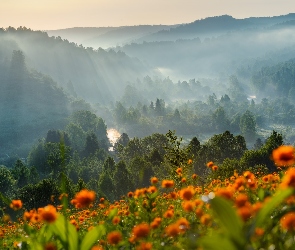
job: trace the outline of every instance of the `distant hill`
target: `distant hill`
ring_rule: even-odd
[[[70,42],[74,42],[78,44],[83,44],[83,46],[97,48],[107,48],[125,44],[133,41],[147,35],[157,32],[161,30],[167,30],[171,28],[178,26],[176,25],[139,25],[137,26],[132,26],[110,27],[105,27],[91,28],[87,27],[83,28],[73,28],[57,30],[50,30],[46,31],[49,36],[60,36],[61,38],[69,40]]]
[[[235,73],[236,69],[242,65],[246,61],[256,58],[262,58],[271,53],[281,51],[285,56],[281,56],[278,52],[273,59],[274,63],[291,59],[291,53],[286,53],[286,51],[294,51],[295,41],[295,26],[291,24],[295,21],[295,14],[288,14],[290,15],[267,18],[260,18],[236,19],[230,16],[223,16],[206,18],[189,24],[184,24],[166,31],[160,31],[123,46],[114,48],[117,51],[122,51],[130,56],[139,58],[156,67],[162,70],[163,74],[169,76],[175,80],[188,78],[211,77],[224,76]]]
[[[197,37],[201,39],[206,37],[217,36],[234,31],[248,29],[267,28],[274,25],[290,21],[295,20],[295,13],[289,13],[291,14],[271,17],[253,17],[242,19],[237,19],[227,15],[209,17],[195,21],[191,23],[170,25],[143,25],[133,26],[111,27],[86,27],[84,28],[80,27],[57,30],[50,30],[46,31],[49,36],[59,36],[63,39],[65,39],[87,47],[100,48],[98,47],[106,48],[118,46],[121,46],[127,43],[135,43],[161,41],[175,41],[179,39],[193,39]]]
[[[59,36],[63,39],[67,39],[68,41],[76,43],[80,45],[81,44],[85,41],[89,39],[91,39],[106,33],[110,31],[118,29],[118,27],[73,27],[75,28],[70,28],[54,30],[48,30],[44,31],[51,37],[52,36],[58,37]],[[97,48],[100,47],[104,47],[102,46],[98,46]]]
[[[67,117],[71,111],[71,100],[57,84],[49,77],[27,67],[24,54],[20,51],[13,51],[8,59],[0,60],[0,132],[0,144],[1,152],[0,156],[8,152],[12,149],[16,152],[15,148],[21,148],[25,150],[37,139],[44,136],[49,129],[58,129],[64,126]],[[4,52],[0,49],[1,54]]]
[[[203,19],[197,20],[191,23],[179,25],[179,26],[171,28],[168,30],[164,30],[142,37],[134,42],[140,42],[144,41],[148,42],[155,41],[174,41],[178,39],[192,39],[197,37],[202,38],[208,37],[217,36],[230,32],[247,29],[262,28],[266,28],[273,25],[284,22],[288,21],[295,20],[295,14],[289,14],[287,15],[271,17],[254,17],[242,19],[238,19],[231,17],[233,16],[225,15],[205,18]]]
[[[147,75],[158,75],[160,74],[151,67],[137,59],[129,57],[124,52],[106,51],[102,49],[95,50],[91,48],[85,48],[76,44],[60,38],[49,37],[47,33],[39,31],[31,31],[30,29],[22,28],[15,29],[11,27],[5,30],[0,30],[0,49],[2,54],[2,58],[9,58],[13,50],[21,50],[26,57],[28,65],[45,74],[49,75],[57,82],[58,86],[65,88],[71,88],[71,92],[75,92],[77,96],[93,103],[107,103],[115,99],[113,98],[121,95],[127,81],[132,81]]]

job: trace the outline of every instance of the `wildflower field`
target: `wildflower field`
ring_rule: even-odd
[[[127,249],[147,250],[152,249],[250,249],[295,249],[294,233],[295,229],[295,170],[293,166],[295,161],[294,148],[290,146],[282,146],[273,151],[272,157],[278,168],[276,172],[266,174],[258,169],[254,172],[246,171],[240,174],[235,171],[230,178],[223,179],[217,178],[204,185],[196,174],[187,174],[192,161],[188,160],[187,164],[174,169],[173,178],[160,180],[156,177],[151,178],[151,183],[150,187],[135,190],[126,194],[122,199],[112,203],[102,197],[97,197],[93,191],[87,190],[81,190],[71,201],[65,192],[60,198],[60,204],[50,204],[45,207],[27,211],[23,208],[21,200],[10,200],[1,195],[2,200],[16,212],[15,220],[4,214],[0,227],[1,249],[68,249],[72,250]],[[218,167],[212,161],[206,165],[213,171],[217,171]]]

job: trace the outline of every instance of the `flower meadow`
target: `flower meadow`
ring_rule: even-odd
[[[3,216],[0,227],[1,249],[44,249],[48,250],[63,249],[75,250],[126,249],[148,250],[153,249],[261,249],[295,249],[295,167],[295,149],[291,146],[281,146],[274,150],[271,157],[277,165],[277,171],[267,174],[259,169],[255,172],[246,171],[241,174],[234,171],[231,177],[226,179],[218,178],[204,184],[196,174],[188,175],[186,170],[191,166],[192,161],[188,160],[187,164],[174,169],[172,178],[160,180],[156,177],[151,178],[151,186],[129,192],[122,199],[115,202],[110,202],[103,197],[97,197],[93,191],[84,189],[77,193],[71,201],[66,193],[59,196],[60,204],[49,204],[44,207],[28,211],[24,208],[21,200],[9,200],[1,194],[1,199],[18,215],[13,219],[7,214]],[[214,162],[208,162],[207,167],[213,171],[217,171],[218,167]]]

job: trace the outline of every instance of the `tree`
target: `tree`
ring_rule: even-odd
[[[255,143],[254,146],[255,151],[256,150],[260,149],[263,145],[263,143],[261,139],[262,138],[257,138]]]
[[[69,136],[71,142],[71,146],[72,146],[74,150],[76,150],[81,153],[84,148],[85,148],[86,140],[87,133],[83,130],[81,126],[75,123],[71,122],[67,125],[66,129],[67,133]]]
[[[239,81],[237,77],[235,75],[231,75],[229,78],[229,87],[230,85],[229,91],[231,96],[234,101],[239,102],[243,102],[247,101],[247,97],[245,93],[242,85]]]
[[[212,117],[213,119],[213,126],[219,131],[224,131],[229,128],[229,125],[230,123],[226,115],[224,108],[220,107],[213,113]]]
[[[82,157],[87,157],[91,155],[95,154],[96,151],[99,150],[99,143],[97,137],[94,133],[89,133],[86,138],[86,142],[85,147],[82,153]]]
[[[20,159],[18,159],[15,164],[11,172],[13,176],[16,181],[17,187],[20,188],[30,183],[30,169],[26,166],[25,165]]]
[[[189,151],[191,155],[195,155],[196,156],[201,147],[200,141],[196,138],[198,137],[193,137],[189,143],[188,148]]]
[[[53,203],[52,201],[52,197],[59,197],[60,193],[61,193],[56,182],[52,179],[43,179],[43,180],[36,184],[30,184],[25,186],[18,191],[18,198],[22,200],[24,204],[24,207],[29,210],[32,209],[46,206]]]
[[[160,99],[157,98],[155,106],[155,112],[157,116],[163,116],[164,114],[165,108],[165,104],[164,100]]]
[[[9,196],[7,197],[11,197],[16,187],[16,182],[13,177],[13,175],[9,170],[9,169],[4,166],[0,166],[0,192],[3,194]]]
[[[208,98],[207,102],[209,106],[214,106],[217,99],[216,95],[215,94],[214,92],[213,94],[208,96]]]
[[[104,171],[100,176],[98,182],[99,195],[103,197],[106,197],[108,200],[113,201],[117,198],[114,193],[116,188],[119,188],[115,186],[114,185],[113,181],[111,178],[109,174]]]
[[[47,163],[51,173],[53,174],[53,177],[55,177],[61,172],[65,171],[66,164],[69,162],[71,155],[71,148],[67,146],[66,146],[62,143],[52,143],[50,142],[45,144],[46,158],[46,163]]]
[[[14,79],[18,79],[22,78],[24,74],[26,71],[25,57],[22,51],[18,50],[14,50],[12,53],[11,65],[10,74]]]
[[[37,170],[40,175],[46,175],[50,173],[50,170],[47,161],[47,155],[48,157],[45,147],[45,141],[43,140],[39,140],[38,144],[33,146],[29,153],[28,158],[28,165],[36,167]]]
[[[245,140],[253,141],[256,135],[256,123],[254,115],[248,110],[241,116],[240,121],[240,128],[242,135],[247,139]]]
[[[85,110],[79,110],[81,111],[74,112],[72,116],[70,117],[70,121],[78,125],[82,128],[85,133],[94,133],[97,137],[101,147],[105,149],[106,150],[108,150],[109,142],[108,143],[107,132],[107,127],[104,121],[101,117],[97,117],[96,115],[89,111]]]
[[[175,121],[179,122],[181,119],[180,113],[178,109],[175,109],[173,117]]]
[[[59,143],[61,142],[66,144],[64,145],[70,146],[70,140],[68,134],[62,131],[58,130],[49,130],[47,133],[45,141],[46,143],[51,142],[55,143]]]
[[[103,165],[103,170],[108,174],[111,176],[112,176],[115,170],[115,162],[113,158],[109,156],[105,161]]]
[[[126,133],[122,133],[118,140],[117,139],[117,143],[118,143],[125,147],[127,146],[130,140],[128,134]]]
[[[202,152],[210,156],[211,160],[211,161],[215,161],[221,163],[224,159],[229,158],[231,159],[236,158],[240,158],[243,154],[246,149],[246,145],[245,140],[242,136],[235,136],[228,131],[225,131],[225,132],[221,134],[215,135],[209,139],[210,140],[206,143],[207,147],[208,145],[207,152]]]
[[[116,165],[115,167],[114,178],[113,178],[115,189],[114,191],[116,195],[116,198],[118,198],[123,195],[127,194],[128,192],[129,191],[134,189],[134,185],[132,181],[131,175],[127,168],[126,163],[123,161],[119,161]]]

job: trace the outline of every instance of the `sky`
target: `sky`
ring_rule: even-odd
[[[36,30],[50,30],[75,27],[95,27],[118,26],[148,24],[174,24],[187,23],[207,17],[228,14],[236,18],[243,18],[253,16],[271,16],[284,15],[290,13],[295,13],[295,0],[0,0],[0,27],[5,28],[9,26],[15,27],[24,26]]]

